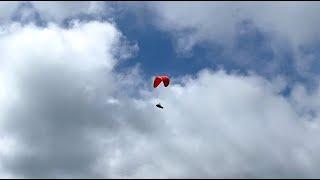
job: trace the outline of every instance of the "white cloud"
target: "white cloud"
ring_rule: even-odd
[[[0,36],[0,86],[0,173],[0,177],[85,177],[136,178],[199,177],[287,177],[319,177],[318,167],[320,160],[318,153],[320,146],[317,142],[319,135],[317,101],[319,93],[310,94],[301,86],[296,86],[291,97],[285,98],[278,94],[285,86],[285,81],[280,78],[270,82],[256,75],[242,76],[235,74],[227,74],[222,71],[212,72],[204,70],[195,78],[184,77],[180,79],[173,78],[170,87],[151,89],[152,79],[145,80],[141,78],[139,66],[129,70],[126,74],[118,74],[112,70],[119,61],[118,57],[127,58],[138,49],[137,46],[129,47],[122,35],[112,23],[95,21],[87,23],[76,22],[71,28],[65,29],[53,23],[45,28],[29,25],[23,26],[18,23],[3,27]],[[205,17],[209,14],[204,13],[187,24],[187,28],[199,25],[207,20],[197,20]],[[197,32],[195,37],[201,37],[203,32],[209,33],[212,25],[200,25],[206,30]],[[160,110],[155,107],[156,102],[161,102],[165,108]],[[177,29],[186,27],[182,22]],[[124,57],[118,56],[118,52],[125,53]],[[139,92],[139,96],[133,96]]]
[[[216,59],[223,56],[225,61],[229,61],[238,68],[249,70],[253,70],[261,74],[266,75],[286,72],[290,72],[291,77],[288,77],[288,81],[296,81],[292,76],[303,78],[314,83],[318,77],[315,67],[318,63],[317,59],[319,55],[315,49],[319,41],[320,28],[318,21],[320,7],[317,3],[311,2],[263,2],[259,3],[251,2],[156,2],[152,3],[146,3],[148,10],[154,13],[152,21],[155,26],[164,31],[168,32],[172,35],[174,45],[178,54],[190,54],[196,45],[207,47],[220,47],[219,51],[206,50],[214,63],[223,63]],[[248,30],[241,25],[245,21],[251,22]],[[311,50],[307,55],[301,47]],[[264,37],[259,39],[257,31],[262,33]]]
[[[1,57],[1,137],[0,143],[9,145],[0,150],[1,164],[1,176],[26,177],[106,177],[116,178],[200,177],[319,177],[317,169],[319,158],[317,152],[319,145],[316,140],[319,135],[319,129],[310,120],[316,121],[317,117],[309,117],[298,104],[318,104],[311,103],[312,95],[300,93],[298,88],[289,100],[277,94],[285,85],[281,78],[270,82],[256,75],[242,76],[226,73],[222,71],[212,72],[205,70],[199,73],[195,79],[185,77],[181,80],[174,78],[170,87],[151,89],[151,83],[141,80],[139,66],[125,74],[117,74],[112,71],[118,60],[114,58],[114,47],[121,38],[121,34],[113,25],[106,22],[92,22],[88,23],[76,23],[71,29],[63,29],[53,23],[46,28],[41,28],[30,25],[24,26],[17,24],[10,26],[1,35],[0,47],[2,52]],[[156,102],[161,102],[165,108],[160,110],[154,106]],[[141,91],[140,98],[130,95]]]
[[[221,43],[228,43],[233,41],[233,37],[238,28],[238,23],[245,19],[251,19],[262,31],[275,33],[274,36],[280,36],[287,38],[295,44],[299,45],[319,38],[318,18],[319,6],[313,2],[265,2],[259,3],[245,2],[241,3],[235,2],[176,2],[128,3],[124,2],[120,3],[92,1],[93,2],[43,2],[31,1],[32,6],[36,9],[44,20],[60,22],[68,18],[72,18],[82,14],[93,15],[100,16],[98,15],[114,14],[118,8],[127,11],[144,11],[145,6],[154,13],[152,18],[155,25],[164,30],[172,31],[179,39],[178,43],[179,47],[188,50],[195,44],[208,40],[212,40]],[[2,19],[7,19],[12,16],[20,5],[27,2],[1,2],[0,5]]]
[[[318,22],[319,8],[318,4],[311,2],[264,2],[260,3],[246,2],[241,3],[235,2],[178,2],[172,3],[161,2],[157,3],[149,3],[148,6],[159,16],[156,19],[155,24],[164,30],[173,31],[175,35],[178,32],[178,36],[181,41],[189,41],[181,48],[186,48],[190,50],[189,46],[205,41],[212,40],[218,43],[231,43],[240,22],[241,20],[249,19],[254,21],[261,31],[271,33],[277,37],[285,38],[297,45],[320,39],[318,38],[319,31]],[[183,33],[188,30],[193,30],[193,33],[187,34]]]
[[[26,18],[33,15],[32,13],[36,12],[39,13],[41,20],[52,22],[62,23],[64,20],[76,18],[80,15],[93,15],[99,17],[102,15],[112,14],[114,10],[112,7],[112,3],[108,3],[96,1],[84,2],[85,1],[65,2],[47,2],[31,1],[26,2],[0,2],[0,21],[9,23],[15,15],[21,13],[22,17]],[[25,7],[20,9],[19,7]]]
[[[1,104],[0,108],[2,137],[6,138],[0,143],[12,142],[17,145],[10,152],[10,156],[6,155],[7,149],[1,149],[1,168],[15,176],[33,177],[80,176],[96,176],[91,169],[100,150],[95,147],[96,140],[87,138],[96,132],[100,132],[100,128],[107,131],[117,122],[111,114],[113,105],[104,103],[117,91],[117,87],[121,84],[114,73],[113,68],[117,62],[115,49],[121,45],[128,45],[122,42],[122,35],[113,25],[107,22],[97,22],[93,21],[85,24],[75,22],[72,28],[64,29],[54,24],[50,24],[45,28],[29,25],[23,26],[18,23],[3,27],[3,31],[0,36],[1,62]],[[124,48],[126,54],[134,53],[132,48]]]
[[[264,29],[268,31],[273,31],[277,33],[282,36],[286,37],[296,45],[299,45],[319,40],[319,35],[320,27],[317,25],[319,21],[317,17],[319,14],[320,7],[317,3],[311,2],[282,2],[274,3],[266,2],[262,5],[256,4],[249,6],[251,15],[249,15],[261,29]]]
[[[223,71],[213,72],[205,70],[198,74],[197,78],[187,80],[182,84],[173,84],[167,88],[161,88],[155,92],[150,91],[144,98],[138,101],[129,100],[123,105],[117,105],[116,112],[126,125],[119,129],[117,136],[111,139],[106,140],[106,147],[111,154],[107,153],[100,165],[101,169],[107,170],[108,177],[121,178],[221,178],[314,178],[319,176],[317,165],[320,161],[319,157],[316,153],[320,147],[316,140],[319,136],[319,128],[316,124],[318,118],[305,116],[310,113],[300,113],[301,107],[296,104],[309,99],[299,95],[295,95],[296,98],[285,98],[277,93],[283,86],[279,81],[269,82],[255,75],[247,76],[241,76],[234,74],[227,74]],[[161,110],[154,107],[155,103],[161,101],[165,108]],[[125,114],[121,106],[128,107]]]
[[[177,44],[179,53],[180,52],[190,51],[195,44],[205,40],[214,41],[221,43],[232,41],[237,23],[239,19],[233,12],[236,12],[237,5],[224,2],[215,3],[209,2],[179,2],[165,3],[149,3],[148,5],[158,16],[155,17],[154,24],[163,30],[171,32],[179,38]]]
[[[110,12],[105,12],[105,10],[113,10],[111,9],[103,9],[106,8],[104,2],[94,1],[87,2],[83,1],[73,2],[39,2],[35,1],[31,3],[33,4],[33,6],[37,9],[44,18],[48,20],[54,20],[58,22],[62,22],[64,19],[69,18],[76,16],[80,14],[90,14],[99,15],[102,13],[112,13]]]
[[[243,77],[236,75],[228,75],[223,72],[212,73],[205,71],[196,79],[188,81],[184,87],[173,85],[160,93],[160,98],[165,108],[161,113],[156,113],[155,117],[159,116],[167,124],[162,131],[162,137],[155,136],[149,140],[152,144],[141,147],[151,148],[149,153],[143,152],[146,157],[152,156],[152,162],[136,171],[136,175],[145,172],[145,168],[150,168],[149,172],[156,168],[156,173],[147,177],[210,177],[227,178],[241,177],[266,178],[318,177],[317,165],[320,157],[313,152],[318,152],[319,146],[316,140],[319,135],[319,126],[314,126],[318,121],[317,116],[311,118],[306,116],[310,113],[300,113],[301,107],[277,94],[280,83],[271,84],[263,79],[255,76]],[[310,105],[309,98],[316,99],[312,97],[297,96],[301,98],[298,103],[305,101]],[[315,110],[318,116],[319,111]]]

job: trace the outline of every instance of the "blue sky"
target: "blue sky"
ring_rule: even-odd
[[[149,22],[153,19],[149,18],[147,12],[138,17],[129,13],[125,13],[122,17],[117,19],[116,23],[119,28],[124,35],[130,40],[138,43],[139,47],[139,52],[136,56],[120,65],[119,66],[120,70],[122,68],[133,66],[137,64],[140,64],[144,74],[148,77],[164,74],[175,76],[179,76],[187,74],[195,74],[201,69],[205,67],[209,67],[213,64],[204,59],[201,61],[198,59],[205,57],[204,50],[205,52],[205,48],[198,47],[193,51],[192,55],[186,56],[180,55],[175,52],[173,41],[168,33],[161,31],[155,27]],[[142,24],[136,23],[142,21]],[[137,18],[144,18],[142,20]]]
[[[148,9],[138,13],[130,12],[124,12],[119,16],[114,18],[117,26],[129,41],[136,42],[139,46],[139,53],[128,61],[123,62],[118,65],[119,70],[128,67],[133,66],[137,64],[141,65],[142,71],[146,77],[154,76],[158,74],[166,74],[174,76],[195,75],[201,70],[206,68],[215,70],[221,67],[228,72],[235,71],[242,74],[247,74],[249,70],[269,79],[277,75],[285,75],[290,83],[288,88],[284,90],[284,95],[288,95],[290,88],[294,82],[304,83],[308,88],[312,88],[315,82],[311,79],[303,77],[297,72],[294,62],[293,51],[290,46],[283,46],[279,48],[279,57],[275,57],[275,53],[271,46],[272,40],[272,34],[265,32],[257,27],[250,19],[243,19],[237,26],[237,30],[233,46],[231,52],[227,53],[224,46],[209,41],[205,41],[200,44],[195,45],[190,52],[184,53],[177,52],[175,48],[175,40],[169,32],[164,32],[152,24],[154,18]],[[303,52],[312,54],[316,56],[317,52],[315,49],[318,45],[313,45],[306,47],[302,46]],[[317,73],[317,66],[316,61],[310,70],[311,73]],[[270,70],[269,67],[272,63],[276,67]],[[236,60],[241,56],[247,59]],[[188,37],[188,32],[182,35]]]
[[[62,2],[0,2],[0,177],[55,178],[246,178],[318,178],[320,174],[318,170],[320,145],[318,141],[320,134],[319,118],[320,112],[319,66],[320,30],[319,22],[320,6],[311,2],[225,2]],[[152,88],[152,77],[163,74],[169,75],[172,81],[168,87]],[[154,106],[160,102],[165,109],[159,109]]]

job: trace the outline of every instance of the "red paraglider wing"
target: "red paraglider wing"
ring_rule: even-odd
[[[153,86],[155,88],[162,82],[162,78],[158,76],[157,76],[154,81]]]
[[[169,85],[170,81],[169,77],[167,76],[161,76],[163,82],[165,87],[167,87]]]

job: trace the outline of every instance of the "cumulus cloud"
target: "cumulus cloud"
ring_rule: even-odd
[[[212,72],[207,70],[202,71],[195,77],[173,78],[172,83],[168,88],[151,89],[151,79],[143,80],[139,75],[140,71],[138,66],[125,74],[118,74],[112,71],[118,60],[112,52],[121,34],[113,25],[106,22],[91,22],[89,23],[75,23],[71,29],[64,29],[54,24],[42,28],[30,25],[24,26],[17,24],[11,26],[2,32],[0,47],[3,53],[1,57],[1,144],[6,146],[0,150],[2,177],[108,177],[112,178],[223,177],[315,177],[319,175],[316,167],[319,161],[317,153],[319,146],[316,140],[320,129],[312,123],[317,122],[317,116],[310,117],[308,111],[303,111],[304,107],[296,104],[309,104],[312,96],[298,88],[291,97],[285,98],[278,94],[286,85],[280,80],[269,81],[256,75],[241,76],[237,74],[228,74],[223,71]],[[161,102],[166,109],[160,110],[155,107],[156,102]],[[131,95],[129,89],[140,92],[140,97]]]
[[[298,113],[289,100],[282,97],[278,92],[282,85],[278,83],[271,83],[256,75],[243,77],[236,75],[229,75],[222,71],[215,73],[204,71],[199,74],[198,78],[186,80],[183,86],[179,85],[173,85],[168,89],[161,90],[159,97],[162,101],[165,108],[163,115],[167,126],[165,138],[161,138],[160,143],[165,144],[162,149],[163,153],[156,162],[158,168],[161,163],[162,174],[172,177],[222,177],[226,178],[245,177],[267,177],[271,178],[280,177],[314,177],[319,175],[314,165],[318,163],[318,157],[308,152],[319,148],[318,144],[312,141],[319,131],[318,127],[314,129],[310,128],[305,116]]]
[[[235,74],[228,74],[223,71],[212,72],[205,70],[198,74],[196,78],[183,78],[167,88],[162,88],[146,93],[143,99],[133,102],[143,116],[133,113],[129,105],[130,119],[126,122],[135,129],[120,130],[122,135],[115,138],[118,144],[112,147],[115,154],[104,159],[104,164],[110,172],[111,177],[122,178],[200,178],[307,178],[314,178],[320,176],[316,168],[320,158],[316,153],[320,145],[315,141],[319,135],[318,111],[311,117],[309,112],[303,111],[303,107],[297,105],[309,100],[305,96],[311,98],[309,94],[294,93],[294,97],[284,98],[278,93],[284,85],[278,81],[268,81],[256,75],[242,76]],[[148,106],[160,102],[165,106],[164,110],[153,110]]]
[[[172,77],[171,86],[152,89],[152,78],[142,79],[143,70],[136,66],[123,73],[113,71],[120,59],[130,58],[139,50],[137,45],[130,44],[113,23],[92,21],[86,23],[74,21],[69,28],[64,28],[54,23],[49,23],[45,28],[30,24],[13,23],[1,27],[0,36],[0,128],[0,177],[54,178],[60,177],[115,178],[188,178],[192,177],[217,178],[312,178],[319,177],[318,167],[320,160],[318,153],[320,147],[317,141],[319,135],[317,98],[320,91],[308,92],[303,85],[296,85],[291,95],[285,98],[279,93],[287,86],[286,82],[281,76],[268,80],[255,74],[244,75],[227,73],[222,70],[217,71],[203,70],[195,76]],[[182,21],[189,13],[184,12],[176,17],[169,16],[170,23],[175,23],[177,17],[181,19],[175,30],[187,29],[186,33],[195,34],[194,38],[202,38],[202,33],[213,33],[213,39],[223,34],[223,27],[217,35],[210,30],[216,23],[201,25],[206,22],[207,14],[199,7],[206,5],[200,3],[198,9],[202,15],[190,20],[186,26]],[[155,104],[160,102],[165,109],[156,109]],[[64,11],[63,16],[73,16],[71,12]],[[236,5],[228,7],[236,11]],[[205,30],[198,30],[193,27],[198,26]],[[34,8],[45,8],[40,6]]]
[[[84,2],[86,1],[70,2],[39,2],[35,1],[31,3],[40,13],[45,19],[49,20],[53,20],[59,22],[61,22],[67,18],[72,18],[77,16],[78,15],[87,14],[92,15],[100,15],[103,13],[107,14],[112,12],[112,8],[107,6],[105,2],[94,1]]]
[[[90,174],[92,165],[100,151],[94,147],[96,137],[89,137],[95,129],[100,127],[105,131],[112,131],[115,122],[109,113],[113,112],[105,105],[108,99],[117,88],[117,80],[112,71],[117,61],[114,49],[118,46],[122,35],[113,25],[107,22],[92,22],[84,24],[76,22],[71,29],[63,29],[53,23],[44,29],[33,25],[22,26],[18,24],[13,24],[5,29],[1,34],[0,48],[2,52],[1,57],[1,97],[2,101],[1,112],[2,135],[12,141],[17,145],[11,155],[3,157],[2,167],[8,169],[18,176],[35,177],[47,177],[78,175],[82,173],[86,176]]]
[[[202,41],[207,40],[213,40],[222,43],[226,42],[231,41],[234,34],[236,24],[239,19],[235,16],[234,12],[236,12],[237,5],[232,4],[224,2],[213,3],[211,2],[175,2],[171,3],[149,3],[147,7],[150,7],[158,16],[155,17],[155,25],[161,29],[166,31],[173,32],[173,34],[177,36],[178,42],[177,40],[178,52],[190,51],[195,44]]]
[[[238,28],[237,24],[244,20],[248,19],[253,20],[255,24],[259,27],[261,31],[280,33],[278,34],[287,38],[297,44],[301,44],[318,38],[319,27],[317,25],[317,18],[320,6],[312,2],[265,2],[261,3],[245,2],[241,3],[235,2],[191,2],[179,3],[181,2],[171,3],[160,2],[158,3],[152,3],[148,4],[158,15],[157,21],[155,21],[160,28],[171,31],[178,31],[179,33],[183,33],[189,30],[194,33],[190,33],[193,39],[190,43],[194,44],[200,41],[208,40],[223,41],[230,41]]]
[[[175,84],[167,88],[163,88],[146,96],[149,102],[155,103],[160,101],[164,105],[165,109],[159,112],[154,112],[154,118],[146,120],[146,124],[160,121],[165,124],[157,127],[158,131],[152,135],[140,135],[136,140],[129,154],[125,148],[119,148],[119,156],[115,157],[114,162],[115,177],[155,177],[188,178],[192,177],[215,178],[303,178],[307,177],[312,178],[318,177],[317,165],[320,157],[316,155],[319,145],[316,140],[319,135],[318,117],[318,111],[311,117],[309,112],[301,112],[303,108],[297,105],[309,100],[308,95],[301,93],[295,93],[294,98],[283,98],[278,91],[283,88],[283,84],[275,81],[271,82],[255,75],[247,76],[241,76],[234,74],[227,74],[223,71],[214,72],[202,71],[196,79],[188,78],[184,79],[182,84]],[[135,163],[127,169],[127,164]]]
[[[85,1],[65,2],[47,2],[29,1],[24,2],[1,2],[0,4],[1,14],[0,12],[1,17],[0,20],[7,23],[13,20],[18,20],[21,22],[26,18],[31,19],[30,22],[34,22],[35,20],[48,22],[46,21],[55,22],[61,24],[66,20],[82,17],[80,16],[93,16],[97,18],[110,15],[114,12],[113,3],[108,3],[96,1],[84,2]],[[35,13],[38,17],[38,19],[35,19]],[[17,19],[17,15],[22,16]]]

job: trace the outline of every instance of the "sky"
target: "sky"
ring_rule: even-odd
[[[13,1],[0,3],[0,178],[319,178],[320,122],[320,83],[320,35],[320,4],[316,2],[157,2],[106,2],[100,1],[62,2]],[[167,75],[171,78],[169,87],[152,88],[154,78],[159,75]],[[156,108],[156,103],[161,103],[165,109]]]

